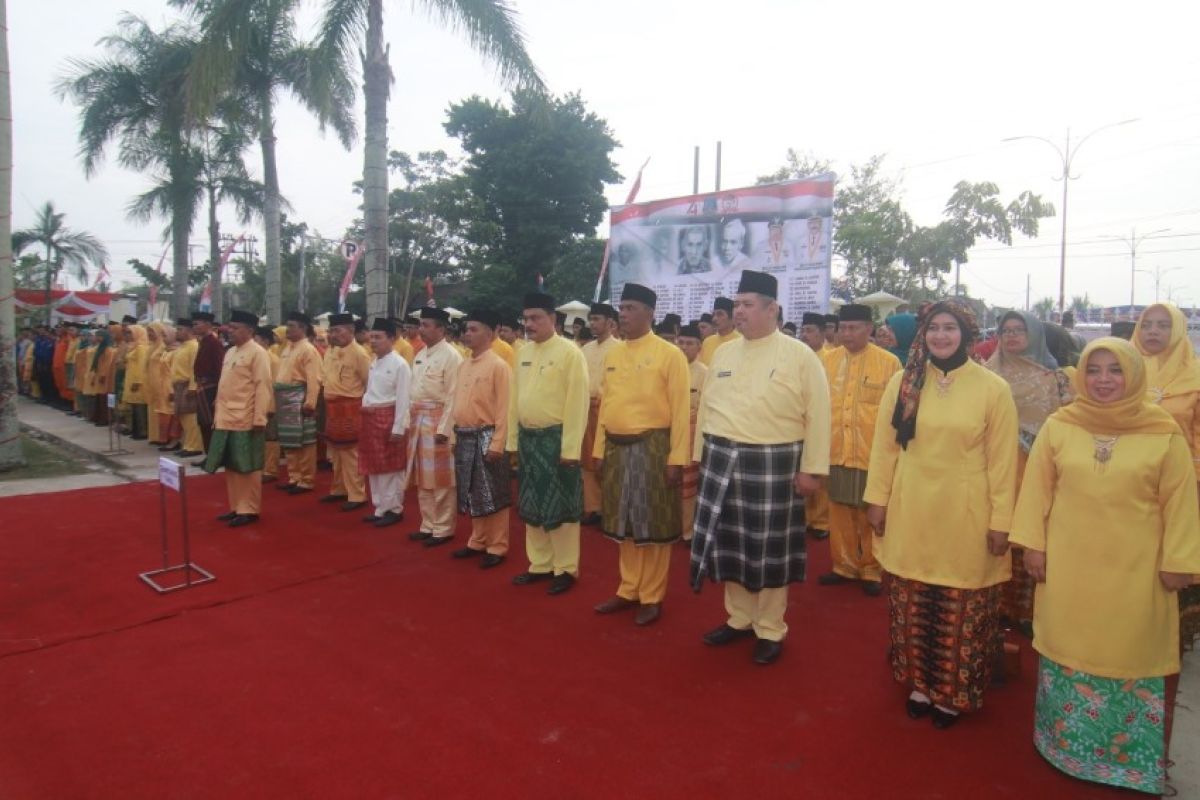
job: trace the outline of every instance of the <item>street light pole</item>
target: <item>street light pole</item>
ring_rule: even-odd
[[[1132,228],[1130,237],[1108,236],[1102,238],[1111,239],[1123,242],[1129,247],[1131,255],[1131,274],[1130,307],[1135,306],[1135,291],[1136,265],[1136,256],[1137,250],[1141,243],[1148,239],[1171,230],[1171,228],[1162,228],[1137,236],[1136,228]]]
[[[1071,170],[1074,159],[1082,145],[1095,134],[1107,129],[1135,122],[1136,117],[1105,125],[1093,130],[1078,140],[1072,148],[1070,128],[1067,128],[1064,146],[1060,148],[1058,144],[1046,137],[1031,135],[1024,135],[1004,138],[1003,143],[1025,139],[1033,139],[1044,142],[1051,146],[1060,157],[1062,168],[1061,175],[1053,179],[1063,181],[1061,240],[1060,247],[1060,286],[1058,308],[1060,315],[1065,309],[1065,265],[1067,238],[1067,221],[1068,189],[1070,180],[1077,179],[1079,175],[1072,175]]]

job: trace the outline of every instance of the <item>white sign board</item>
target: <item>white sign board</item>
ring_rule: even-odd
[[[341,243],[340,248],[341,255],[348,260],[352,258],[357,251],[359,246],[356,242],[350,241],[345,241]]]
[[[159,480],[162,485],[178,492],[181,488],[181,477],[182,469],[181,465],[169,458],[164,457],[160,457],[159,464]]]
[[[112,409],[116,408],[116,395],[112,393],[108,393],[106,397],[107,408]]]

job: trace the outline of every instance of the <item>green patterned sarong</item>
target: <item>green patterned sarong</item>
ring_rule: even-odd
[[[670,429],[649,430],[636,437],[615,437],[610,435],[606,438],[601,479],[602,495],[602,529],[605,535],[617,541],[631,540],[636,544],[666,544],[679,539],[682,530],[680,487],[667,485],[665,473],[670,450]]]
[[[1099,677],[1060,665],[1043,656],[1040,660],[1035,715],[1034,743],[1040,753],[1056,768],[1076,778],[1160,795],[1164,790],[1166,755],[1165,724],[1166,712],[1165,678],[1155,677],[1129,680]]]
[[[562,426],[558,425],[539,429],[518,428],[518,455],[521,469],[518,491],[518,513],[522,520],[531,525],[552,531],[566,522],[578,522],[582,515],[582,475],[580,466],[561,467]]]
[[[216,428],[212,435],[203,469],[207,472],[213,473],[222,466],[231,471],[241,473],[248,473],[263,470],[265,438],[263,431],[230,431]]]
[[[274,419],[276,427],[275,433],[282,449],[297,449],[317,442],[318,420],[316,415],[305,416],[302,411],[306,393],[306,383],[274,383],[276,410]]]

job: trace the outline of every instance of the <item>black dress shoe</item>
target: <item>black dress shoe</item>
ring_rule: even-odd
[[[277,483],[275,489],[279,491],[290,491],[297,484],[291,483]]]
[[[553,577],[547,590],[547,594],[552,595],[557,595],[567,591],[575,584],[576,578],[572,575],[567,573],[563,573]]]
[[[865,594],[872,597],[876,597],[882,594],[881,582],[877,581],[864,580],[862,585],[862,589]]]
[[[413,541],[423,541],[432,537],[432,533],[421,531],[415,531],[408,534],[408,538]]]
[[[340,507],[340,511],[345,512],[350,512],[358,510],[366,505],[366,501],[346,501]]]
[[[208,460],[204,458],[193,462],[191,462],[191,466],[198,468],[203,468]]]
[[[161,452],[173,452],[178,449],[178,445],[173,444],[169,443],[165,443],[157,448]]]
[[[307,493],[312,491],[310,487],[305,487],[293,484],[286,489],[287,494],[292,495],[297,495]]]
[[[202,453],[198,451],[184,450],[179,450],[175,452],[176,456],[180,458],[193,458],[197,456],[202,455]]]
[[[228,522],[232,520],[239,515],[235,511],[230,511],[220,515],[216,519],[219,521],[224,522]]]
[[[819,585],[840,585],[852,582],[852,580],[835,572],[830,572],[819,576],[818,581]]]
[[[228,527],[233,528],[241,527],[255,522],[259,519],[257,514],[247,514],[245,515],[237,515],[228,523]]]
[[[636,625],[641,626],[646,626],[652,624],[660,618],[662,611],[661,603],[653,603],[651,604],[644,604],[639,607],[634,619]]]
[[[347,495],[341,494],[329,494],[320,498],[318,502],[325,503],[333,503],[345,501],[347,500]]]
[[[753,662],[759,665],[769,665],[776,661],[781,654],[783,649],[783,643],[780,641],[775,641],[759,638],[756,644],[753,655]]]
[[[721,646],[726,645],[736,640],[753,635],[753,628],[741,629],[737,629],[732,627],[727,624],[723,624],[718,627],[710,631],[703,636],[703,641],[706,645],[715,646]]]
[[[541,573],[525,572],[516,576],[512,579],[512,583],[519,586],[531,584],[545,580],[552,580],[555,576],[550,572]]]
[[[453,559],[464,559],[471,558],[483,555],[485,551],[475,549],[468,547],[464,547],[450,553]]]
[[[930,713],[933,708],[933,703],[926,701],[920,701],[909,698],[906,702],[906,713],[909,718],[915,720],[923,717]]]
[[[956,713],[949,713],[934,706],[931,711],[931,719],[933,727],[940,730],[943,730],[951,727],[957,723],[961,715]]]
[[[362,517],[362,523],[373,524],[379,521],[382,518],[374,514],[373,514]]]
[[[432,535],[423,541],[422,545],[427,548],[431,548],[443,545],[448,543],[452,540],[452,536],[432,536]]]
[[[374,524],[376,528],[384,528],[398,523],[403,520],[403,514],[391,511],[388,511],[381,515]]]
[[[480,561],[480,569],[489,569],[500,565],[505,561],[505,557],[500,555],[485,553]]]

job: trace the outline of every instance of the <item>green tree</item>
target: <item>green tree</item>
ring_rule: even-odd
[[[833,171],[831,162],[808,151],[801,153],[790,147],[785,155],[785,164],[773,173],[768,175],[760,176],[756,179],[756,185],[763,185],[812,176]]]
[[[1032,312],[1036,316],[1043,321],[1048,321],[1052,313],[1057,307],[1056,301],[1050,297],[1046,297],[1039,300],[1033,305]]]
[[[896,268],[904,252],[904,244],[914,227],[910,216],[902,207],[899,197],[899,181],[884,174],[882,154],[868,160],[865,164],[852,166],[850,180],[835,193],[833,250],[846,260],[846,279],[856,297],[881,290],[903,291],[913,284],[910,272]]]
[[[953,250],[952,257],[955,268],[955,294],[959,293],[959,273],[961,264],[967,262],[967,251],[981,239],[990,239],[1011,246],[1014,231],[1028,237],[1037,237],[1039,219],[1055,215],[1054,205],[1044,201],[1038,196],[1026,191],[1006,206],[999,200],[999,188],[992,182],[971,183],[961,180],[956,186],[944,210],[950,232],[949,236]]]
[[[109,255],[106,248],[94,234],[83,231],[73,231],[64,224],[65,213],[56,211],[52,202],[47,201],[37,212],[33,226],[12,233],[11,239],[18,254],[27,247],[42,247],[44,252],[45,282],[46,321],[49,325],[51,310],[51,288],[63,269],[67,269],[71,276],[84,283],[88,280],[88,264],[102,265]]]
[[[388,305],[388,233],[387,104],[392,76],[383,37],[384,0],[327,0],[318,45],[319,63],[335,65],[348,74],[359,57],[364,78],[365,120],[365,147],[363,179],[367,308],[369,316],[384,316]],[[507,85],[540,90],[543,83],[526,49],[515,12],[505,0],[428,0],[424,5],[430,13],[450,28],[463,32],[472,46],[496,65],[500,79]],[[365,50],[360,50],[365,36]]]

